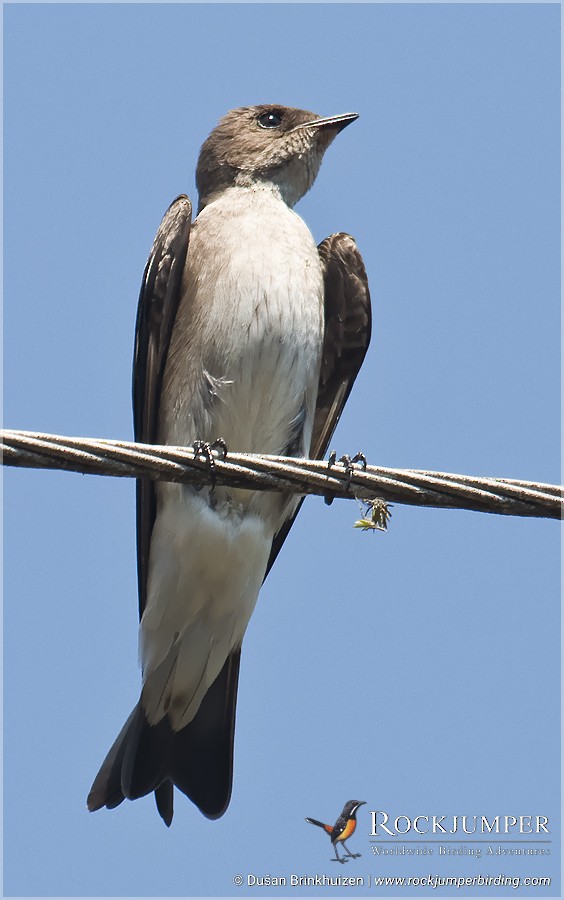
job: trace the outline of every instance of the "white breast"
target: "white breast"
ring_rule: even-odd
[[[308,452],[319,371],[323,328],[323,280],[320,260],[313,238],[302,220],[270,191],[234,188],[202,211],[193,227],[184,282],[184,294],[174,331],[165,381],[171,414],[164,419],[164,441],[189,444],[194,439],[212,440],[221,435],[232,450],[283,453],[298,416],[305,418],[306,442],[303,452]]]

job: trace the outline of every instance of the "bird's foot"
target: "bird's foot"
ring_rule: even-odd
[[[345,490],[349,489],[355,465],[360,463],[363,471],[366,469],[367,463],[365,455],[361,452],[358,452],[352,457],[346,454],[340,457],[338,461],[344,464],[345,468]],[[337,461],[336,452],[334,450],[330,452],[327,465],[329,470],[333,467]],[[325,495],[324,499],[326,504],[329,505],[332,503],[334,498],[330,495]]]
[[[345,472],[347,476],[346,486],[348,490],[355,465],[360,463],[362,471],[366,470],[367,464],[366,456],[361,452],[357,452],[352,458],[345,454],[338,460],[345,465]]]
[[[361,857],[361,854],[359,853],[347,853],[346,856],[355,859],[353,858],[357,858]]]
[[[227,444],[223,438],[220,437],[215,439],[211,445],[211,450],[215,451],[221,461],[225,461],[228,451]]]
[[[227,444],[222,438],[218,438],[211,443],[199,440],[194,441],[193,448],[194,458],[203,457],[208,463],[211,481],[211,485],[212,491],[215,487],[215,481],[216,477],[214,453],[222,460],[226,459],[227,451]]]
[[[331,858],[331,861],[336,861],[342,864],[343,864],[349,861],[345,858],[335,857],[336,858]]]
[[[332,450],[329,455],[327,467],[329,471],[336,462],[336,451]],[[334,497],[329,494],[324,494],[324,501],[326,505],[330,505],[333,503]]]

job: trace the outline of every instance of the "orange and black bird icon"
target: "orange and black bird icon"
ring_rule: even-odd
[[[361,856],[360,852],[356,854],[350,852],[347,847],[345,841],[354,833],[356,826],[356,814],[359,807],[366,802],[353,800],[346,803],[341,814],[338,818],[333,826],[325,824],[315,819],[306,817],[306,821],[323,829],[329,836],[336,855],[331,861],[337,861],[343,864],[348,861],[348,857],[353,858],[357,858]],[[339,856],[337,846],[340,842],[347,853],[342,857]]]

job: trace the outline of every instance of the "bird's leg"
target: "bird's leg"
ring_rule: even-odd
[[[349,489],[354,471],[355,464],[360,463],[363,471],[367,468],[367,463],[366,456],[359,450],[352,458],[346,454],[340,457],[338,461],[344,464],[346,479],[344,485],[346,490]],[[327,466],[329,470],[334,466],[337,460],[336,451],[332,450],[329,455]],[[324,502],[330,506],[335,498],[329,494],[324,494]]]
[[[213,453],[220,450],[219,458],[224,460],[227,454],[227,446],[225,441],[221,438],[217,438],[212,444],[199,440],[195,440],[193,446],[194,458],[200,457],[204,457],[208,464],[210,475],[212,492],[215,487],[215,463]]]
[[[347,491],[350,486],[352,475],[354,472],[354,467],[356,463],[361,463],[363,472],[366,468],[367,463],[365,455],[359,451],[351,458],[346,454],[340,457],[339,462],[343,463],[345,467],[345,474],[346,476],[345,487]]]
[[[345,476],[346,474],[345,488],[347,491],[350,486],[351,479],[354,468],[350,457],[346,454],[345,454],[339,458],[339,462],[343,463],[345,467]]]
[[[327,466],[329,470],[335,464],[336,460],[336,450],[331,450],[329,456]],[[324,497],[324,501],[326,505],[330,505],[333,503],[334,497],[327,493]]]
[[[351,478],[354,471],[355,464],[360,463],[363,471],[366,469],[367,463],[365,455],[361,452],[357,452],[352,458],[345,454],[338,460],[345,465],[345,472],[347,477],[346,484],[347,490],[350,486]]]
[[[339,857],[338,851],[336,842],[333,845],[335,853],[336,854],[335,858],[331,858],[331,861],[337,861],[341,863],[342,864],[346,863],[348,860],[344,858]]]
[[[354,858],[358,858],[362,855],[359,853],[351,853],[348,849],[346,845],[345,841],[342,841],[343,846],[346,851],[346,855],[349,857]]]
[[[350,486],[351,480],[355,464],[361,463],[363,472],[366,468],[367,462],[365,455],[361,452],[357,452],[352,458],[345,454],[339,458],[339,462],[343,463],[345,467],[345,473],[346,477],[345,486],[346,491]],[[332,450],[329,455],[327,466],[329,470],[333,467],[336,461],[336,451]],[[324,495],[325,504],[331,505],[334,498],[330,495]]]

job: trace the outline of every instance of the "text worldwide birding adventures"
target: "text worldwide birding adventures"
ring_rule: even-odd
[[[199,206],[193,222],[191,201],[183,194],[170,205],[158,230],[143,277],[137,316],[133,377],[134,432],[137,442],[221,448],[230,451],[323,458],[368,348],[371,326],[370,299],[364,264],[352,236],[333,233],[318,245],[293,207],[314,183],[324,154],[335,137],[358,117],[354,112],[328,117],[284,106],[258,105],[231,110],[202,145],[196,172]],[[231,797],[236,698],[242,642],[261,587],[289,531],[303,499],[294,495],[210,486],[199,490],[187,485],[141,480],[137,484],[137,542],[142,684],[140,698],[102,764],[88,796],[88,809],[110,808],[153,792],[162,820],[171,825],[175,785],[210,819],[223,815]]]

